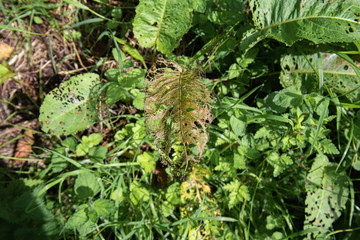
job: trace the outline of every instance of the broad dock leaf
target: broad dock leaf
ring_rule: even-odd
[[[360,2],[348,0],[340,1],[335,1],[327,0],[323,1],[313,0],[302,1],[294,0],[251,0],[250,4],[253,14],[253,19],[255,27],[246,33],[241,43],[241,50],[246,51],[264,38],[273,38],[290,46],[297,41],[306,39],[317,44],[335,42],[352,42],[360,39],[360,28],[359,17],[357,14],[360,10]]]
[[[345,171],[336,171],[336,164],[330,163],[328,159],[324,154],[316,157],[306,181],[306,187],[307,196],[305,202],[306,206],[305,211],[305,218],[304,229],[313,228],[318,228],[320,231],[309,233],[308,235],[308,239],[316,239],[324,234],[332,225],[335,220],[340,217],[342,208],[344,209],[348,200],[349,189],[347,176]]]
[[[66,82],[62,83],[59,87],[51,91],[46,97],[40,109],[40,114],[39,119],[42,124],[42,130],[46,132],[50,132],[56,135],[66,134],[66,135],[83,130],[91,126],[95,121],[98,114],[96,107],[96,101],[94,98],[94,90],[100,82],[100,78],[98,74],[91,73],[76,75]]]
[[[134,34],[138,39],[141,46],[149,48],[155,46],[157,50],[164,54],[172,52],[175,47],[177,47],[182,37],[191,27],[192,15],[192,7],[190,6],[188,1],[168,0],[140,0],[139,4],[136,8],[136,14],[133,25]]]
[[[349,63],[335,54],[322,53],[321,55],[323,66],[324,84],[334,92],[340,95],[345,95],[350,101],[356,101],[360,99],[360,82],[355,72]],[[281,84],[286,88],[294,85],[301,88],[302,92],[307,93],[318,91],[319,87],[319,82],[317,74],[313,70],[312,65],[318,72],[318,57],[316,53],[315,55],[299,56],[287,55],[281,58],[281,63],[282,71],[280,77]]]

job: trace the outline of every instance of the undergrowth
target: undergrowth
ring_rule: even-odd
[[[356,1],[223,0],[173,1],[167,0],[113,1],[79,1],[65,0],[60,3],[23,1],[24,6],[15,1],[1,2],[0,7],[4,18],[0,27],[17,33],[32,34],[31,27],[21,25],[23,18],[33,24],[40,24],[40,19],[47,18],[51,27],[55,28],[70,45],[77,45],[80,51],[74,54],[85,71],[68,73],[72,76],[40,97],[39,120],[42,125],[42,139],[52,144],[32,146],[34,156],[42,161],[45,167],[19,174],[5,170],[1,172],[0,203],[0,239],[23,239],[30,235],[35,239],[357,239],[360,233],[359,191],[360,103],[360,3]],[[61,23],[50,12],[60,8],[68,8],[76,20],[68,24]],[[53,63],[55,75],[63,62]]]

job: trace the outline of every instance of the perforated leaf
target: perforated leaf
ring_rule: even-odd
[[[166,67],[157,69],[154,73],[154,76],[148,85],[147,93],[145,103],[145,112],[146,124],[148,132],[154,136],[157,147],[168,157],[172,148],[179,150],[179,156],[181,153],[181,158],[195,160],[200,159],[208,140],[208,129],[213,117],[211,112],[212,106],[211,104],[212,100],[211,92],[204,83],[201,82],[199,72],[183,69],[174,62],[163,62]],[[196,157],[193,153],[197,152]]]
[[[183,35],[188,31],[191,26],[192,16],[192,9],[187,1],[169,0],[140,0],[139,4],[136,8],[136,14],[133,25],[135,35],[138,39],[141,46],[149,48],[155,46],[157,50],[165,54],[172,52],[175,47],[177,47]]]
[[[323,155],[316,157],[306,181],[306,187],[307,196],[305,201],[306,207],[305,211],[306,215],[305,218],[304,229],[311,228],[319,228],[319,231],[308,234],[308,239],[314,239],[323,234],[331,227],[333,222],[341,216],[341,210],[345,208],[346,203],[348,200],[349,189],[348,184],[348,180],[345,172],[341,170],[336,171],[337,164],[329,163],[328,158]]]
[[[359,89],[360,85],[358,77],[349,63],[335,54],[322,53],[321,55],[323,67],[324,80],[324,84],[334,92],[338,93],[339,95],[346,94],[345,96],[351,100],[354,101],[360,98],[360,91]],[[287,87],[295,85],[301,88],[302,92],[307,92],[309,93],[318,90],[319,82],[318,78],[312,67],[304,56],[298,56],[286,55],[281,60],[281,64],[282,70],[280,78],[281,84],[285,87]],[[316,70],[319,70],[318,58],[317,54],[306,56]]]
[[[302,1],[294,0],[253,0],[249,2],[253,13],[253,20],[256,28],[250,30],[244,37],[241,43],[241,49],[246,50],[262,39],[267,38],[272,38],[290,45],[299,40],[306,39],[315,43],[346,42],[352,42],[360,39],[360,28],[359,19],[357,14],[360,8],[360,2],[348,0],[342,1],[337,1],[327,0],[323,1],[313,0]]]
[[[39,119],[42,123],[42,127],[43,131],[52,133],[56,135],[66,134],[67,135],[87,128],[95,122],[97,115],[95,94],[98,88],[97,87],[100,82],[98,74],[88,73],[78,75],[63,83],[57,88],[51,91],[46,97],[40,109],[40,114]]]

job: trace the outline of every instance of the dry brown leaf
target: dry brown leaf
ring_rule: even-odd
[[[0,42],[0,60],[5,59],[3,58],[8,58],[10,57],[12,52],[13,52],[13,48],[7,44],[3,42]]]
[[[150,134],[154,136],[155,143],[162,153],[166,160],[170,158],[171,150],[181,154],[181,161],[187,165],[188,160],[199,161],[201,157],[209,137],[208,132],[210,124],[213,119],[212,110],[212,104],[213,100],[211,92],[208,88],[202,81],[200,72],[196,70],[183,68],[175,62],[164,60],[160,61],[165,67],[159,68],[152,72],[153,76],[147,87],[145,105],[144,109],[147,129]]]
[[[17,144],[16,149],[14,156],[16,158],[24,158],[28,157],[29,154],[32,153],[32,145],[34,142],[34,137],[31,130],[26,130],[24,133],[25,136],[23,138],[19,139]],[[20,160],[16,160],[13,162],[13,166],[17,167],[21,167],[23,165],[24,161]]]

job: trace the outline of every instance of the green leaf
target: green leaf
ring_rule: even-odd
[[[254,138],[256,139],[269,137],[271,133],[271,130],[268,128],[264,126],[265,127],[261,127],[255,134]]]
[[[192,16],[192,9],[189,5],[188,1],[166,0],[140,0],[139,4],[136,8],[136,14],[134,20],[133,27],[134,33],[141,46],[148,48],[155,46],[157,50],[164,54],[172,52],[175,47],[177,47],[181,39],[191,26]]]
[[[176,207],[167,201],[163,201],[161,207],[162,212],[166,218],[167,217],[170,216],[173,211],[174,211],[175,208]]]
[[[140,110],[143,110],[144,109],[145,93],[143,92],[139,92],[134,99],[133,102],[134,107],[135,107]]]
[[[134,143],[135,145],[140,144],[147,135],[147,134],[146,130],[145,125],[143,118],[142,120],[137,121],[135,125],[132,126],[129,123],[129,128],[131,127],[131,131],[133,134]]]
[[[5,61],[0,64],[0,85],[4,83],[6,81],[14,76],[15,74],[10,68],[6,62]]]
[[[335,145],[334,145],[330,139],[324,139],[320,141],[320,144],[322,148],[322,150],[324,153],[333,154],[339,154],[339,152]]]
[[[175,205],[181,204],[180,192],[181,188],[180,187],[180,183],[178,182],[174,182],[176,183],[171,184],[168,188],[165,196],[167,201],[172,204]]]
[[[305,102],[309,107],[312,110],[310,111],[314,111],[317,115],[322,116],[320,115],[325,114],[324,117],[328,115],[328,104],[326,104],[327,99],[323,96],[317,93],[313,93],[308,95],[305,97]]]
[[[137,156],[137,162],[141,164],[139,165],[144,169],[146,173],[151,173],[155,168],[156,163],[155,163],[153,154],[149,152],[144,152],[143,154]]]
[[[77,145],[76,150],[76,155],[79,156],[85,156],[89,151],[89,149],[85,144],[81,143]]]
[[[42,18],[38,17],[40,16],[35,16],[34,18],[34,22],[37,24],[42,24],[43,22]]]
[[[116,210],[114,202],[109,200],[103,199],[97,199],[97,200],[93,202],[93,207],[99,217],[101,217],[105,218],[110,216],[114,214]]]
[[[193,1],[189,1],[193,10],[198,11],[196,12],[204,13],[206,9],[207,1],[205,0],[191,0]]]
[[[274,169],[273,176],[276,177],[280,175],[285,169],[286,171],[287,166],[292,164],[293,162],[291,158],[285,154],[282,154],[280,157],[279,154],[275,152],[271,152],[267,158],[266,159],[268,163],[274,167]]]
[[[102,134],[96,133],[91,134],[88,138],[87,136],[83,136],[82,139],[86,145],[88,145],[90,147],[96,146],[96,145],[100,144],[100,143],[102,140]]]
[[[63,140],[61,144],[65,147],[67,147],[72,151],[74,151],[72,152],[76,151],[77,142],[76,141],[73,137],[70,137],[66,138],[64,141]]]
[[[234,160],[234,168],[239,169],[245,169],[246,167],[246,157],[245,159],[244,155],[239,155],[241,154],[234,153],[233,162]]]
[[[241,136],[245,133],[247,124],[243,121],[238,118],[236,118],[233,114],[230,118],[230,125],[233,131],[237,136]]]
[[[265,102],[271,109],[272,110],[279,113],[283,113],[285,112],[287,108],[292,107],[290,108],[295,108],[301,105],[303,101],[303,97],[301,92],[295,87],[290,87],[280,91],[274,92],[265,97]]]
[[[123,190],[120,188],[116,189],[111,193],[110,199],[113,199],[111,200],[116,201],[120,203],[125,200],[125,198]]]
[[[127,72],[124,78],[119,78],[119,85],[125,87],[131,87],[144,88],[146,83],[144,81],[145,76],[146,72],[144,69],[135,68]]]
[[[223,187],[226,191],[230,192],[229,197],[230,198],[229,203],[229,207],[230,209],[234,207],[236,205],[244,201],[250,200],[250,195],[248,189],[246,185],[241,185],[241,183],[237,180],[236,180],[232,182],[228,184],[227,184]]]
[[[120,50],[116,48],[113,48],[112,51],[113,56],[116,61],[118,62],[119,66],[118,70],[121,72],[122,72],[124,62],[126,58],[125,54]]]
[[[118,81],[118,77],[121,75],[122,71],[120,69],[116,68],[112,68],[108,70],[104,73],[105,77],[109,80],[113,82],[117,82]]]
[[[80,235],[80,236],[84,236],[95,229],[96,229],[96,226],[94,222],[89,216],[89,220],[83,224],[78,227],[77,229]]]
[[[89,197],[92,197],[97,194],[100,190],[100,186],[96,179],[95,175],[90,172],[86,171],[88,172],[82,173],[76,178],[74,189],[75,187],[75,192],[81,199],[85,199]]]
[[[111,14],[112,17],[116,19],[121,19],[122,17],[122,9],[119,7],[115,7],[117,8],[112,9]]]
[[[52,167],[52,171],[56,173],[60,172],[68,167],[68,163],[65,159],[60,156],[56,154],[53,154],[51,158]],[[66,154],[65,149],[63,148],[58,148],[54,150],[65,157]]]
[[[141,202],[144,202],[149,201],[150,197],[150,194],[147,188],[145,187],[137,181],[133,181],[135,182],[131,183],[130,188],[131,193],[130,194],[130,199],[134,205],[136,205]]]
[[[116,141],[120,141],[124,139],[125,139],[126,135],[127,137],[129,133],[128,132],[126,129],[127,128],[122,128],[122,129],[116,132],[114,138]]]
[[[116,82],[111,82],[108,86],[106,90],[106,98],[105,103],[110,106],[119,101],[120,100],[121,100],[125,102],[131,101],[129,95],[125,89]]]
[[[124,40],[119,38],[115,37],[116,41],[121,44],[124,45],[123,51],[127,52],[130,55],[135,59],[141,62],[146,70],[147,70],[147,67],[145,62],[143,58],[136,48],[132,46]]]
[[[229,68],[228,72],[229,76],[228,74],[229,79],[233,79],[238,77],[243,73],[245,69],[243,69],[236,63],[232,64]]]
[[[268,230],[272,230],[276,228],[282,227],[283,226],[283,222],[281,217],[277,215],[269,215],[268,217],[267,215],[266,222],[266,229]]]
[[[280,77],[281,84],[285,87],[294,86],[294,85],[301,89],[303,93],[317,92],[319,89],[319,82],[318,74],[313,70],[319,71],[319,61],[318,54],[302,56],[286,55],[281,58],[281,65],[282,71]],[[350,63],[337,55],[335,54],[323,53],[319,56],[321,57],[324,80],[324,85],[328,87],[331,91],[341,95],[345,95],[349,100],[354,101],[360,97],[359,90],[359,78]]]
[[[106,146],[98,146],[90,148],[89,153],[90,160],[94,162],[101,162],[106,159],[108,150]]]
[[[336,164],[330,163],[327,157],[323,155],[318,155],[315,160],[307,177],[305,188],[307,193],[305,202],[306,206],[305,211],[305,215],[304,230],[310,228],[318,227],[319,231],[308,234],[308,238],[314,239],[318,237],[325,237],[324,232],[329,231],[333,222],[341,216],[342,209],[345,209],[349,193],[348,178],[345,171],[336,171]]]
[[[79,206],[77,211],[72,215],[70,217],[67,221],[65,225],[66,228],[69,229],[76,229],[80,227],[82,225],[86,223],[89,219],[87,213],[87,211],[88,209],[86,204],[84,204]]]
[[[71,78],[67,82],[61,83],[59,87],[51,91],[46,97],[40,109],[40,114],[39,119],[42,124],[43,131],[52,133],[56,135],[66,134],[67,135],[88,128],[95,122],[98,113],[96,107],[97,100],[95,98],[97,91],[97,85],[101,82],[98,74],[88,73],[86,74],[81,74]]]
[[[255,28],[247,32],[241,42],[241,49],[245,51],[253,46],[259,41],[265,38],[272,38],[285,43],[290,46],[297,41],[305,39],[314,42],[315,44],[337,42],[350,42],[357,41],[360,37],[360,24],[355,20],[358,19],[357,12],[360,6],[359,1],[335,1],[327,0],[323,1],[313,0],[302,1],[294,0],[251,0],[250,3]]]

